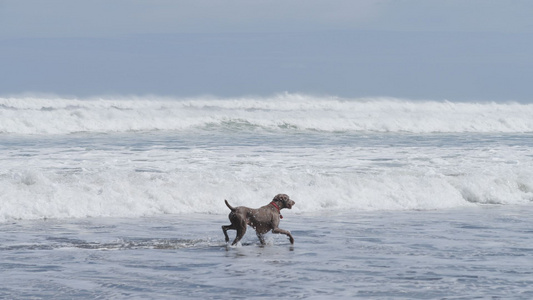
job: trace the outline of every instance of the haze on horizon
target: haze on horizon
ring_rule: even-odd
[[[207,95],[225,97],[249,95],[269,95],[282,92],[334,95],[344,97],[390,96],[403,98],[460,101],[515,101],[533,103],[531,80],[533,76],[533,1],[467,1],[397,0],[327,1],[317,0],[273,1],[138,0],[134,1],[0,0],[0,95],[41,93],[84,97],[98,95],[140,95],[151,94],[177,97]]]

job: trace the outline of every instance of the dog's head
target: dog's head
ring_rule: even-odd
[[[286,208],[291,209],[294,204],[295,206],[295,202],[289,198],[289,196],[285,194],[279,194],[275,196],[272,201],[276,202],[279,206],[281,209]]]

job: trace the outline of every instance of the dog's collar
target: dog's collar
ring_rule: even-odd
[[[270,204],[274,206],[278,211],[279,214],[280,212],[280,219],[283,219],[283,216],[281,215],[279,206],[274,202],[272,201]]]

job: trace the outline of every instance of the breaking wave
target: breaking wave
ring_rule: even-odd
[[[321,213],[325,211],[403,210],[431,210],[486,205],[531,205],[533,201],[533,158],[531,154],[533,125],[533,105],[512,103],[461,103],[429,101],[422,102],[388,98],[346,99],[289,94],[283,94],[267,98],[239,98],[231,99],[205,98],[186,99],[154,98],[104,99],[0,98],[0,161],[0,222],[21,219],[149,216],[163,214],[228,214],[223,200],[228,199],[233,205],[264,206],[276,193],[288,193],[297,203],[287,215],[295,213]]]
[[[221,128],[240,129],[323,131],[328,132],[345,131],[432,133],[457,133],[468,132],[491,133],[512,133],[533,132],[533,104],[505,103],[481,103],[438,101],[418,101],[390,98],[369,98],[347,99],[326,96],[322,97],[286,93],[270,97],[215,98],[211,97],[185,98],[139,97],[75,99],[60,98],[14,97],[0,98],[0,134],[67,134],[81,132],[108,133],[115,132],[150,131],[175,131],[213,129]]]
[[[287,171],[281,176],[275,171],[261,171],[259,167],[253,171],[261,174],[252,175],[252,170],[237,174],[235,170],[209,170],[184,174],[178,170],[169,174],[132,171],[107,171],[65,174],[50,173],[39,171],[10,172],[1,177],[2,205],[0,209],[0,222],[17,219],[110,217],[134,217],[167,214],[188,214],[192,213],[224,215],[230,212],[224,204],[225,197],[233,206],[244,205],[251,207],[259,207],[268,203],[275,193],[286,192],[297,202],[292,210],[283,212],[288,216],[301,213],[321,213],[329,211],[420,210],[434,210],[486,205],[531,205],[533,201],[533,173],[528,170],[516,170],[509,168],[502,171],[500,166],[478,174],[450,174],[440,173],[428,174],[420,171],[389,171],[374,175],[353,173],[342,176],[302,170]]]

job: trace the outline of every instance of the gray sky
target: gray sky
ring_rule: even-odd
[[[65,0],[0,0],[0,95],[27,93],[48,93],[82,97],[96,95],[141,95],[192,96],[208,94],[218,96],[267,95],[286,91],[347,97],[380,96],[457,101],[484,100],[533,102],[531,83],[533,76],[533,1],[443,0],[380,0],[344,1],[296,0],[218,1],[190,0],[99,0],[87,1]]]

